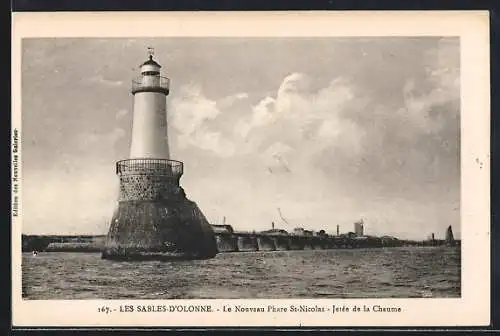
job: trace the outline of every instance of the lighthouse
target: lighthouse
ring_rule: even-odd
[[[170,92],[170,79],[160,75],[161,65],[156,62],[151,51],[147,60],[141,64],[139,77],[132,81],[131,91],[134,101],[132,135],[129,158],[116,162],[116,173],[119,179],[119,190],[118,201],[113,214],[102,255],[102,259],[125,260],[144,260],[205,259],[214,257],[218,251],[213,230],[196,203],[188,199],[180,183],[184,168],[183,162],[171,159],[168,137],[167,98]]]

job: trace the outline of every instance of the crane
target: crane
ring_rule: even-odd
[[[278,206],[277,210],[280,217],[283,222],[287,224],[287,226],[291,227],[290,226],[290,225],[288,221],[284,218],[279,207]]]

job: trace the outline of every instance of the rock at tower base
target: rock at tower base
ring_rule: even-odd
[[[103,259],[130,261],[159,260],[182,260],[207,259],[215,257],[217,253],[217,247],[214,233],[210,225],[201,211],[195,203],[184,197],[182,199],[169,201],[165,200],[157,201],[146,200],[124,201],[119,202],[112,219],[102,256]]]

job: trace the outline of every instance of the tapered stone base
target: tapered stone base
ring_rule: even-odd
[[[196,204],[186,198],[174,201],[120,201],[113,216],[110,228],[102,255],[103,259],[131,261],[154,260],[178,260],[207,259],[215,257],[217,253],[217,247],[214,233],[208,222]]]

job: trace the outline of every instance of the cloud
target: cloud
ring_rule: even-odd
[[[239,134],[245,138],[244,145],[253,147],[253,152],[263,150],[266,154],[266,148],[275,148],[276,143],[295,149],[293,156],[289,150],[279,154],[292,165],[294,161],[310,161],[313,156],[322,155],[324,148],[335,148],[349,153],[361,151],[361,142],[364,132],[356,123],[346,117],[345,113],[358,104],[353,94],[349,83],[340,78],[333,79],[327,87],[314,91],[310,89],[311,78],[304,74],[295,73],[284,78],[276,93],[276,97],[266,97],[254,106],[250,117],[239,121],[237,127]]]
[[[285,156],[291,155],[289,150],[276,154],[276,148],[291,148],[300,153],[299,157],[307,160],[320,152],[326,147],[339,148],[347,153],[359,152],[362,145],[360,141],[364,134],[363,130],[344,114],[358,104],[349,83],[341,78],[334,78],[328,86],[314,92],[308,87],[311,80],[306,74],[294,73],[283,79],[274,97],[267,96],[258,102],[247,111],[238,111],[239,118],[235,122],[233,132],[222,132],[218,126],[229,114],[226,110],[218,108],[215,102],[205,97],[199,88],[188,87],[184,89],[186,93],[181,98],[172,100],[174,125],[180,134],[181,142],[227,156],[233,153],[239,155],[247,155],[273,152],[274,158],[279,155],[282,160],[292,164],[294,160]]]
[[[109,220],[118,197],[118,180],[111,169],[107,166],[98,166],[90,164],[71,170],[61,169],[57,170],[31,171],[23,177],[23,201],[24,215],[23,230],[30,232],[42,232],[46,234],[105,234],[109,227]]]
[[[113,144],[117,142],[119,140],[125,137],[125,132],[123,129],[119,128],[115,128],[108,136],[109,141]]]
[[[172,100],[172,112],[171,114],[174,126],[183,134],[188,136],[193,134],[199,130],[207,121],[215,119],[221,112],[217,107],[216,102],[208,99],[202,95],[200,87],[189,85],[181,88],[180,95]]]
[[[318,88],[313,78],[304,73],[295,72],[284,77],[274,95],[266,96],[252,105],[242,105],[236,111],[224,107],[205,97],[199,87],[190,95],[175,103],[177,116],[182,115],[182,122],[177,124],[177,128],[186,143],[203,150],[209,150],[221,157],[240,157],[257,158],[258,162],[253,165],[258,170],[274,174],[292,174],[296,177],[301,172],[307,172],[320,182],[324,176],[328,185],[356,190],[363,183],[374,193],[401,193],[404,188],[425,188],[429,188],[441,178],[451,178],[456,175],[450,168],[456,163],[458,142],[459,91],[456,85],[458,73],[436,65],[436,55],[441,53],[436,52],[429,55],[433,70],[424,82],[409,77],[399,93],[405,98],[399,106],[388,105],[376,96],[368,96],[346,77],[333,77],[326,86]],[[221,127],[227,118],[234,118],[235,113],[238,117],[233,121],[234,128],[230,133]]]
[[[83,80],[85,83],[102,85],[108,87],[120,87],[124,85],[124,82],[120,80],[113,80],[104,78],[100,75],[96,76],[90,77],[85,77]]]
[[[209,150],[220,156],[227,157],[232,156],[235,152],[235,148],[233,143],[229,140],[224,137],[221,133],[215,132],[197,132],[192,139],[191,143],[196,145],[202,149]]]
[[[124,118],[129,112],[127,109],[123,109],[119,110],[116,114],[116,120],[120,120]]]
[[[248,98],[248,94],[246,93],[239,93],[234,96],[238,99],[244,99]]]
[[[172,100],[172,106],[171,119],[176,130],[179,135],[178,142],[181,147],[192,145],[201,149],[210,151],[222,156],[228,156],[234,153],[234,145],[218,131],[212,131],[209,123],[218,117],[221,113],[216,102],[205,97],[201,92],[201,88],[192,85],[181,88],[181,93],[179,97]]]
[[[234,133],[236,137],[246,138],[249,133],[253,128],[262,126],[270,124],[274,119],[275,115],[274,114],[276,99],[270,97],[266,97],[257,104],[248,115],[241,118],[235,123]]]
[[[240,101],[248,98],[250,96],[246,93],[242,92],[236,94],[228,96],[218,101],[217,104],[220,108],[227,108],[231,106],[238,101]]]
[[[303,92],[307,90],[309,86],[309,79],[305,74],[301,73],[292,73],[283,79],[282,84],[281,84],[277,94],[279,97],[283,95],[294,93],[299,93]]]
[[[125,137],[126,133],[122,128],[116,127],[107,133],[84,132],[77,135],[77,143],[81,149],[85,149],[92,148],[96,151],[101,149],[101,150],[113,148],[119,141]]]

